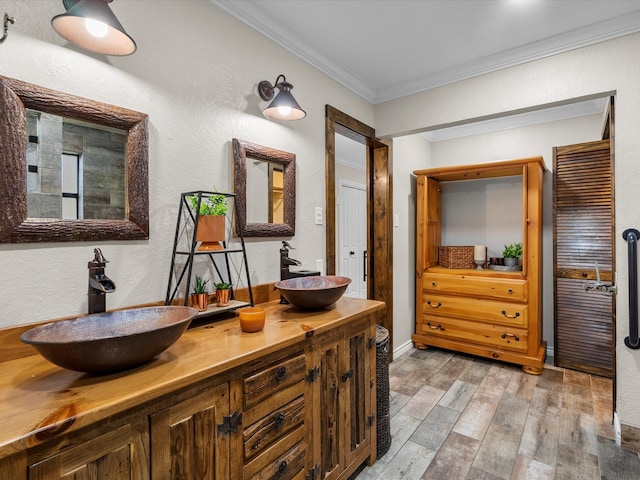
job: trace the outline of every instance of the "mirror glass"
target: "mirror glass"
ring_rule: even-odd
[[[26,162],[27,166],[26,181],[28,218],[77,219],[99,219],[124,220],[126,203],[125,164],[125,148],[126,132],[120,129],[111,128],[43,112],[27,109],[27,143]]]
[[[284,223],[284,170],[281,165],[270,162],[252,159],[248,159],[246,164],[247,172],[247,188],[246,192],[247,200],[247,223],[276,223],[280,224]]]
[[[295,154],[278,150],[233,138],[234,172],[234,187],[238,209],[236,230],[244,236],[291,236],[295,234]]]
[[[49,89],[0,75],[0,168],[3,173],[0,178],[0,242],[9,243],[147,239],[149,235],[148,202],[148,116],[142,113]]]

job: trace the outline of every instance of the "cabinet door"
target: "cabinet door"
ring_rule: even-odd
[[[112,478],[120,480],[149,480],[148,440],[147,429],[143,426],[145,422],[140,422],[140,428],[136,429],[131,425],[125,425],[80,444],[65,450],[44,460],[29,466],[29,480],[58,480],[101,479]]]
[[[344,428],[344,419],[340,416],[339,390],[345,391],[341,378],[343,371],[343,365],[339,358],[345,358],[343,351],[345,347],[344,336],[332,336],[332,337],[321,343],[315,351],[319,356],[319,362],[320,374],[317,383],[319,399],[319,411],[316,415],[319,420],[319,453],[320,479],[329,480],[337,478],[344,468],[344,451],[341,451],[340,439],[340,433]]]
[[[374,330],[371,329],[368,322],[359,322],[350,329],[346,341],[343,373],[340,379],[344,384],[345,393],[344,398],[349,399],[345,406],[344,450],[346,454],[346,459],[345,463],[347,467],[355,463],[359,464],[369,456],[371,450],[372,434],[373,395],[375,391],[375,368],[371,351],[375,344]]]
[[[353,469],[367,459],[374,460],[370,456],[373,450],[371,417],[375,394],[375,364],[373,354],[375,324],[367,318],[359,321],[343,331],[341,335],[332,336],[320,344],[315,351],[319,356],[320,375],[318,385],[320,413],[319,425],[320,477],[326,480],[337,478],[347,469]]]
[[[151,466],[153,479],[190,480],[225,480],[229,478],[229,434],[220,432],[218,427],[224,423],[224,416],[229,416],[229,385],[227,383],[205,391],[192,398],[180,402],[151,416]]]

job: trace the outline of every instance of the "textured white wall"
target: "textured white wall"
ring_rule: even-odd
[[[313,224],[314,206],[325,206],[324,184],[325,160],[324,118],[325,104],[330,104],[368,124],[372,124],[374,107],[206,1],[170,1],[152,2],[133,0],[113,2],[112,8],[138,45],[138,51],[130,57],[105,57],[80,51],[55,34],[50,25],[51,17],[64,11],[60,1],[20,2],[0,0],[0,11],[16,17],[6,41],[0,46],[0,74],[54,89],[148,113],[150,134],[149,171],[150,201],[150,237],[149,241],[81,243],[0,244],[0,327],[34,322],[87,312],[87,262],[92,258],[94,246],[100,246],[109,261],[107,273],[117,284],[117,290],[107,297],[107,308],[116,308],[164,299],[180,193],[198,189],[232,191],[231,138],[238,138],[297,154],[297,234],[288,240],[296,247],[296,256],[306,268],[315,268],[315,259],[325,257],[324,227]],[[265,105],[257,94],[257,83],[265,78],[271,82],[282,72],[295,87],[293,93],[309,115],[299,122],[281,123],[264,119],[260,107]],[[279,279],[279,238],[247,240],[252,284],[265,283]]]
[[[637,160],[640,149],[640,63],[635,61],[640,50],[640,34],[635,34],[496,72],[377,105],[375,109],[375,124],[377,135],[384,137],[392,137],[407,133],[421,131],[441,125],[542,106],[568,102],[572,99],[616,92],[616,121],[615,144],[616,165],[615,180],[616,215],[616,254],[618,294],[616,300],[617,322],[617,408],[621,422],[640,428],[640,411],[637,407],[640,402],[640,351],[628,349],[623,342],[628,333],[628,298],[627,246],[621,235],[626,228],[638,228],[640,221],[637,192],[640,181],[640,165]]]
[[[392,147],[393,167],[393,204],[394,224],[396,215],[398,221],[393,230],[393,290],[394,294],[393,315],[394,322],[393,337],[393,345],[394,351],[401,351],[406,347],[411,345],[411,337],[415,330],[415,277],[416,273],[415,262],[415,203],[416,185],[415,176],[411,175],[414,170],[431,166],[431,153],[432,145],[423,138],[417,135],[394,138]]]

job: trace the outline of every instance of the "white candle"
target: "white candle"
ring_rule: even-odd
[[[482,260],[482,261],[486,260],[486,247],[483,245],[478,245],[474,246],[474,260]]]

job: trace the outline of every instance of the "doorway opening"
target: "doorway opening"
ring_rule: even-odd
[[[362,261],[367,273],[366,298],[384,301],[387,308],[378,322],[389,331],[390,347],[393,352],[393,289],[392,210],[392,193],[391,170],[388,146],[376,138],[374,129],[327,104],[325,115],[326,179],[326,271],[328,275],[334,275],[337,269],[336,226],[337,219],[336,184],[336,133],[364,146],[365,153],[366,217],[366,259]]]

